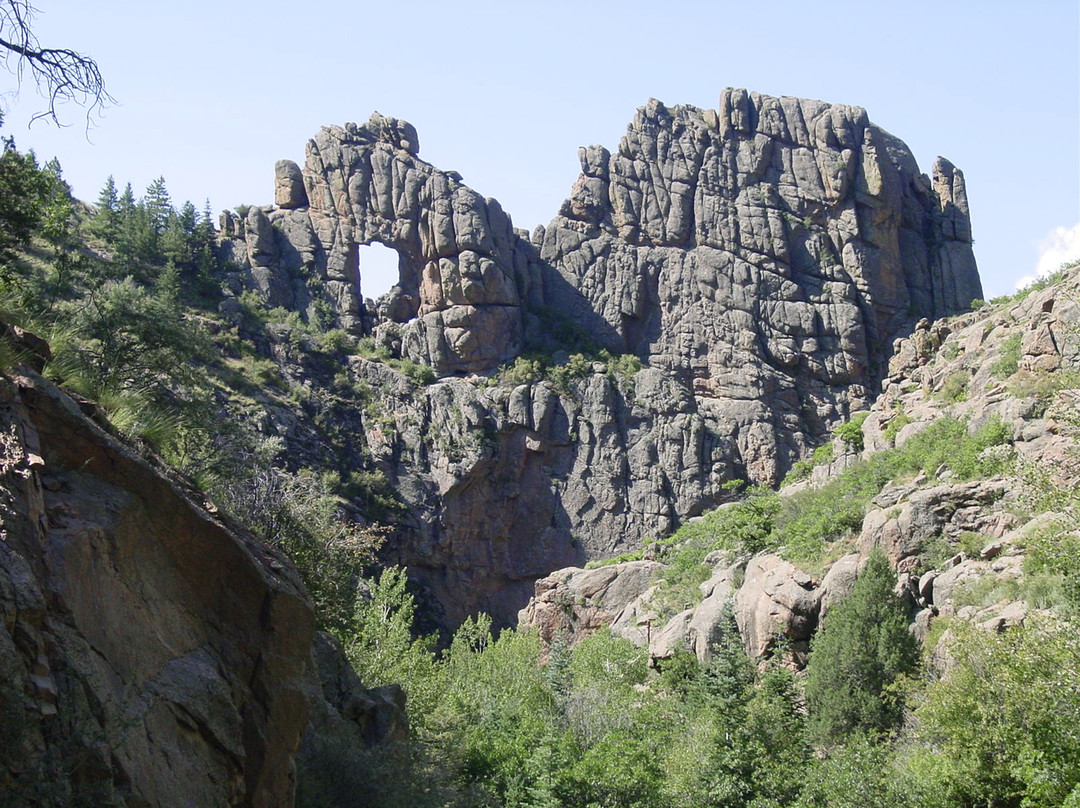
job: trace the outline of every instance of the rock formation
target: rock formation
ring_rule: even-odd
[[[639,111],[615,153],[598,146],[580,150],[582,173],[554,221],[531,236],[516,229],[498,204],[420,159],[417,132],[405,122],[375,114],[365,125],[324,128],[308,145],[301,190],[295,165],[283,160],[275,169],[275,205],[223,216],[224,249],[236,267],[228,279],[235,294],[253,288],[267,303],[371,337],[384,356],[432,367],[440,381],[422,388],[368,357],[351,362],[349,376],[375,399],[356,442],[402,497],[409,516],[399,522],[394,555],[429,592],[447,626],[482,608],[508,624],[531,593],[532,581],[555,568],[633,548],[724,500],[723,483],[738,478],[771,484],[851,412],[868,407],[887,368],[892,341],[918,321],[961,311],[981,293],[972,253],[963,175],[945,160],[935,163],[932,179],[920,173],[908,149],[856,108],[726,89],[716,111],[651,102]],[[544,351],[565,365],[583,338],[594,349],[561,386],[535,378],[514,387],[499,384],[499,371],[528,349]],[[375,241],[398,252],[400,282],[379,302],[362,301],[357,249]],[[644,369],[598,361],[600,350],[636,357]]]
[[[748,654],[759,661],[773,654],[777,637],[785,637],[791,665],[805,665],[808,640],[827,611],[848,593],[871,551],[881,549],[897,574],[897,591],[907,599],[916,636],[925,641],[934,618],[956,616],[995,632],[1024,621],[1032,607],[1024,602],[1025,550],[1039,534],[1077,530],[1077,513],[1039,512],[1040,508],[1066,508],[1068,498],[1052,497],[1030,516],[1032,478],[1048,490],[1075,491],[1080,484],[1080,453],[1077,430],[1077,372],[1080,367],[1080,270],[1074,268],[1049,288],[1036,291],[1014,304],[1001,304],[933,323],[921,321],[911,336],[898,340],[882,394],[863,421],[864,459],[904,443],[942,417],[963,419],[970,433],[996,423],[1009,440],[984,450],[984,459],[1016,457],[995,476],[961,482],[946,467],[888,484],[873,499],[858,529],[846,538],[847,553],[813,576],[770,551],[739,561],[719,553],[704,560],[714,568],[697,604],[664,605],[663,564],[648,562],[652,575],[644,581],[635,573],[635,587],[593,591],[584,599],[577,590],[585,579],[577,569],[555,571],[537,582],[535,597],[520,614],[519,627],[536,627],[546,640],[559,634],[572,643],[602,626],[648,649],[652,659],[660,662],[682,649],[707,660],[724,621],[733,616]],[[822,466],[810,480],[781,488],[781,496],[796,496],[808,486],[825,483],[838,472],[836,464]],[[619,581],[636,561],[588,571],[592,582]],[[547,604],[562,604],[557,620],[548,619]],[[962,395],[953,380],[963,379]]]
[[[25,375],[0,380],[0,715],[5,745],[0,752],[0,789],[6,805],[82,805],[290,806],[299,773],[293,759],[301,742],[307,753],[329,734],[343,735],[356,745],[399,732],[405,719],[392,694],[368,693],[355,681],[329,675],[344,659],[317,638],[311,605],[290,562],[222,522],[175,480],[107,434],[53,385],[26,369]]]

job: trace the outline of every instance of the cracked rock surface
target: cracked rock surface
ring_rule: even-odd
[[[438,380],[427,387],[408,386],[385,366],[357,357],[347,373],[370,387],[381,417],[364,417],[357,445],[367,446],[407,508],[391,550],[428,592],[446,627],[483,608],[507,625],[528,599],[534,580],[552,569],[637,548],[723,500],[723,483],[737,478],[772,484],[852,412],[868,408],[887,369],[894,341],[921,320],[959,312],[982,293],[974,260],[963,174],[943,159],[925,176],[904,143],[872,123],[862,108],[728,89],[714,110],[650,102],[638,111],[615,151],[597,145],[579,150],[582,172],[553,221],[530,235],[516,228],[498,203],[420,158],[417,131],[404,121],[375,114],[366,124],[325,127],[309,142],[303,169],[283,160],[275,168],[275,205],[223,216],[224,250],[233,259],[232,289],[257,291],[267,303],[371,337],[391,358],[432,368]],[[599,362],[560,386],[539,379],[500,387],[499,371],[530,350],[567,362],[570,337],[639,361],[644,369],[627,375]],[[397,250],[400,282],[378,301],[363,300],[357,246],[377,242]]]

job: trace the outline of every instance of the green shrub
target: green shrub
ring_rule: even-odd
[[[435,372],[430,366],[412,361],[408,359],[402,359],[398,360],[390,360],[389,364],[396,369],[405,375],[414,386],[426,386],[434,383],[437,379]]]
[[[835,488],[827,485],[819,489],[802,491],[784,499],[782,508],[776,519],[773,531],[769,538],[770,545],[784,548],[784,556],[790,560],[808,562],[820,559],[829,544],[860,528],[866,509],[866,502],[857,497],[838,496]]]
[[[834,446],[831,441],[816,448],[812,457],[812,461],[814,466],[824,465],[832,462],[834,458]]]
[[[1024,624],[997,635],[961,621],[952,621],[949,654],[953,663],[945,677],[929,685],[914,714],[914,733],[899,757],[898,775],[915,790],[926,792],[934,801],[920,804],[936,806],[1023,806],[1027,808],[1054,808],[1072,803],[1080,793],[1080,693],[1075,674],[1080,666],[1080,634],[1074,624],[1061,624],[1031,614]]]
[[[1029,575],[1057,576],[1060,581],[1060,588],[1066,610],[1080,614],[1080,534],[1060,523],[1052,523],[1043,529],[1032,533],[1025,539],[1026,551],[1024,563],[1024,572]]]
[[[1080,374],[1062,369],[1050,372],[1044,370],[1030,371],[1018,371],[1008,380],[1008,393],[1015,398],[1036,398],[1036,405],[1033,409],[1032,417],[1043,417],[1059,391],[1080,387]]]
[[[633,354],[626,354],[612,355],[608,354],[604,360],[608,367],[608,373],[615,378],[629,381],[639,372],[643,369],[643,364],[640,358]]]
[[[947,403],[958,403],[967,399],[967,390],[970,379],[970,375],[967,371],[961,370],[949,374],[943,381],[936,394],[937,398]]]
[[[807,479],[813,471],[814,465],[812,459],[803,459],[793,464],[789,472],[786,474],[781,483],[781,488],[785,487],[794,483]]]
[[[522,355],[516,358],[509,366],[502,369],[499,374],[499,384],[514,387],[521,385],[535,383],[543,378],[544,370],[544,363],[539,357]]]
[[[908,629],[906,607],[893,591],[896,579],[884,555],[876,550],[870,557],[850,594],[830,609],[812,643],[806,678],[806,696],[809,712],[809,728],[813,736],[829,746],[839,742],[853,731],[885,732],[897,726],[902,716],[902,706],[889,691],[899,677],[915,672],[919,656],[918,644]]]
[[[1018,371],[1021,348],[1022,334],[1015,333],[1003,340],[997,357],[990,367],[991,374],[1000,379],[1007,379]]]
[[[830,441],[816,448],[811,457],[796,462],[781,483],[781,487],[789,485],[807,478],[817,466],[831,463],[834,458],[834,452],[833,443]]]
[[[883,433],[884,438],[890,446],[895,446],[896,438],[901,429],[911,423],[912,420],[898,403],[896,408]]]
[[[571,355],[566,363],[562,365],[548,366],[544,372],[545,378],[549,380],[555,390],[565,396],[570,393],[572,381],[589,376],[592,372],[592,360],[580,353]]]
[[[860,453],[864,448],[864,439],[862,431],[862,427],[869,414],[868,412],[863,412],[855,415],[847,422],[839,426],[835,432],[836,436],[843,440],[847,446]]]
[[[349,333],[342,329],[333,329],[320,333],[316,338],[316,342],[318,349],[326,353],[334,354],[341,353],[348,353],[355,349],[355,340]]]

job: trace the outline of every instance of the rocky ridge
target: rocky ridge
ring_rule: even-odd
[[[75,400],[26,367],[19,376],[0,379],[0,707],[5,745],[0,754],[0,791],[5,805],[120,805],[291,806],[298,778],[320,769],[320,747],[335,738],[360,747],[406,731],[401,690],[365,691],[330,638],[317,633],[311,605],[291,562],[252,539],[159,465],[133,452],[92,420],[95,405]]]
[[[903,143],[871,123],[861,108],[726,89],[715,111],[651,102],[639,111],[617,151],[594,147],[580,150],[582,173],[554,221],[531,235],[515,228],[499,204],[466,187],[460,176],[424,163],[413,126],[376,114],[364,125],[324,128],[308,145],[304,167],[282,160],[275,169],[275,204],[221,219],[233,294],[254,291],[267,304],[368,336],[372,349],[343,368],[355,390],[355,455],[350,465],[383,473],[404,507],[391,548],[451,627],[480,609],[508,625],[531,593],[533,580],[556,568],[634,548],[724,500],[724,484],[738,478],[773,484],[839,422],[869,405],[888,362],[890,343],[922,317],[935,318],[962,310],[981,293],[972,253],[963,174],[941,159],[925,177]],[[400,283],[378,302],[361,300],[357,246],[378,242],[399,253]],[[293,454],[322,462],[305,414],[276,413],[271,426],[288,439]],[[268,348],[297,385],[318,385],[288,358],[288,334],[279,329]],[[550,356],[563,377],[509,373],[530,349]],[[424,386],[400,371],[403,365],[431,367],[438,380]]]
[[[834,460],[818,465],[805,481],[786,486],[781,494],[789,497],[825,483],[852,463],[901,445],[944,417],[961,418],[970,434],[999,423],[1007,442],[983,451],[1013,459],[999,475],[961,482],[947,469],[891,482],[875,497],[860,526],[831,549],[836,560],[808,573],[771,551],[743,558],[720,552],[705,560],[714,568],[696,603],[665,619],[657,595],[665,565],[655,562],[625,562],[590,570],[562,569],[538,581],[534,597],[521,613],[519,626],[536,628],[548,642],[560,636],[574,643],[601,627],[649,648],[653,660],[662,660],[683,649],[707,659],[725,621],[734,618],[748,654],[760,660],[771,655],[782,637],[795,667],[805,664],[808,643],[827,608],[849,590],[870,552],[880,547],[897,573],[897,589],[907,596],[914,632],[926,640],[933,621],[945,615],[973,621],[994,632],[1025,620],[1030,610],[1041,608],[1037,598],[1027,598],[1026,545],[1057,518],[1029,501],[1033,484],[1049,491],[1074,492],[1080,484],[1080,454],[1077,443],[1080,379],[1080,270],[1073,268],[1051,285],[1022,297],[935,322],[921,321],[912,336],[898,340],[881,393],[861,427],[864,450],[855,453],[841,437],[834,440]]]

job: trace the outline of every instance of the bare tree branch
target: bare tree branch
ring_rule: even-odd
[[[32,19],[36,9],[26,0],[0,0],[0,47],[6,51],[3,55],[6,66],[15,73],[21,86],[25,70],[29,70],[41,95],[48,100],[48,108],[32,117],[31,122],[41,119],[51,119],[57,126],[62,126],[57,113],[58,105],[71,101],[87,108],[87,125],[92,114],[115,101],[106,90],[103,78],[95,61],[73,50],[41,47],[31,28]],[[16,60],[14,67],[9,63],[13,55]]]

